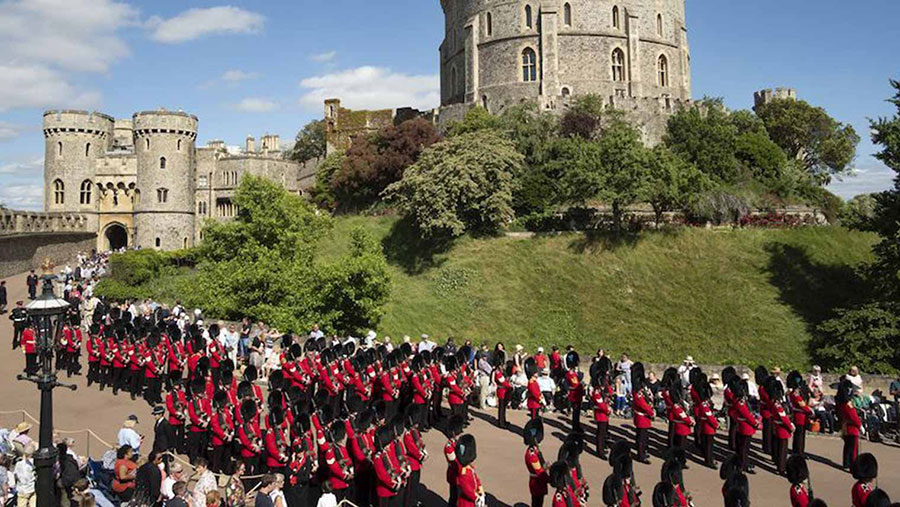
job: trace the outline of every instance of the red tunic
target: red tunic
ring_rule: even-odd
[[[854,507],[865,507],[866,501],[873,488],[868,482],[858,481],[852,487],[851,495],[852,505]]]
[[[445,445],[443,450],[445,458],[447,462],[446,479],[449,484],[456,484],[456,477],[459,471],[459,467],[455,453],[456,439],[449,439]]]
[[[257,455],[261,449],[258,448],[258,443],[262,436],[260,427],[258,421],[246,421],[238,427],[237,435],[241,444],[241,448],[240,453],[243,458],[251,458]]]
[[[788,415],[780,404],[775,404],[775,409],[771,414],[772,421],[774,428],[774,434],[776,438],[786,440],[790,438],[793,432],[794,427],[789,416]]]
[[[233,432],[234,427],[231,414],[228,410],[217,411],[211,421],[211,438],[213,446],[221,446],[231,441],[231,440],[226,433]]]
[[[266,465],[270,468],[278,468],[286,465],[288,457],[282,454],[281,446],[287,447],[288,443],[281,427],[269,428],[265,435],[265,445],[267,453],[266,458]]]
[[[848,403],[838,406],[837,409],[838,416],[841,422],[842,434],[848,436],[859,436],[860,432],[861,424],[858,414],[855,408],[848,401]]]
[[[476,502],[482,485],[481,481],[472,465],[462,467],[457,477],[457,485],[459,489],[459,496],[457,504],[458,507],[475,507]]]
[[[688,414],[682,405],[674,403],[672,411],[672,419],[676,426],[674,426],[676,435],[681,436],[687,436],[691,434],[692,428],[695,424],[693,419]]]
[[[353,477],[350,458],[345,446],[335,445],[329,447],[325,454],[326,471],[329,484],[333,490],[342,490],[349,488],[349,482]]]
[[[505,376],[501,368],[494,369],[493,377],[495,383],[497,387],[497,398],[503,400],[501,399],[506,399],[508,393],[511,388],[511,385],[509,381]]]
[[[708,402],[706,401],[701,402],[700,417],[699,422],[702,424],[701,429],[704,435],[715,435],[719,426],[718,421]]]
[[[427,381],[423,373],[419,373],[412,376],[411,383],[413,390],[413,403],[419,405],[425,404],[428,400],[429,397],[427,391]]]
[[[525,456],[525,462],[527,470],[529,474],[529,490],[532,497],[540,497],[545,496],[548,492],[548,486],[549,478],[540,449],[536,446],[529,446],[526,451]]]
[[[575,369],[567,371],[566,378],[569,390],[567,397],[569,402],[579,404],[582,402],[584,395],[584,389],[582,384],[578,377],[578,373]]]
[[[376,495],[380,498],[391,498],[397,495],[397,490],[399,489],[399,475],[390,459],[389,452],[386,448],[374,456],[373,460],[373,464],[377,481],[376,482]]]
[[[650,427],[652,418],[654,412],[652,407],[646,400],[644,396],[641,392],[635,392],[633,396],[633,420],[636,428],[646,429]]]
[[[528,385],[526,406],[528,410],[539,409],[542,405],[542,395],[540,388],[536,379],[530,379]]]
[[[448,398],[448,402],[452,405],[459,405],[464,403],[465,399],[464,393],[457,381],[457,377],[453,372],[447,376],[447,383],[449,391]]]
[[[33,329],[29,327],[24,330],[21,337],[21,344],[23,348],[25,354],[37,354],[36,345],[35,335]]]
[[[598,388],[594,392],[592,396],[594,407],[594,418],[595,422],[608,422],[610,416],[611,410],[603,395],[602,390]]]
[[[804,486],[800,485],[793,485],[790,489],[790,498],[792,507],[807,507],[811,501],[809,494],[807,490]]]
[[[799,392],[799,390],[795,390],[790,393],[789,397],[792,406],[793,420],[796,427],[805,427],[808,420],[812,419],[813,415],[814,415],[811,407],[804,401],[803,397]]]
[[[754,415],[750,411],[749,407],[745,401],[738,401],[735,407],[735,414],[739,424],[738,429],[739,434],[746,436],[750,436],[754,435],[758,427],[758,422]]]
[[[419,471],[425,458],[424,447],[424,443],[422,443],[420,435],[417,430],[410,430],[405,433],[403,437],[404,446],[406,450],[407,461],[409,462],[411,471]]]
[[[184,420],[181,413],[176,409],[176,402],[180,402],[182,410],[187,407],[187,402],[185,393],[180,389],[176,389],[174,397],[172,392],[170,391],[166,396],[165,400],[167,409],[169,415],[168,420],[171,425],[176,426],[184,424]]]

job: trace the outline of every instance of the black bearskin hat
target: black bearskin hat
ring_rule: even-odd
[[[258,372],[255,366],[249,364],[244,371],[243,378],[247,381],[252,383],[256,381],[258,377]]]
[[[640,362],[638,362],[633,364],[630,371],[631,375],[632,389],[635,392],[641,390],[645,383],[645,374],[644,365]]]
[[[227,406],[228,402],[228,396],[226,392],[222,390],[216,390],[213,396],[213,404],[214,408],[221,410]]]
[[[613,473],[621,480],[628,478],[633,476],[633,461],[630,455],[623,455],[613,465]]]
[[[729,478],[734,472],[741,470],[740,464],[740,460],[739,456],[735,453],[730,456],[723,461],[720,466],[719,475],[721,480],[725,480]]]
[[[786,380],[787,388],[790,389],[797,389],[804,385],[803,377],[801,373],[796,370],[792,370],[788,375]]]
[[[673,485],[683,485],[682,464],[676,459],[670,459],[663,463],[661,470],[661,482],[668,482]]]
[[[284,378],[282,370],[273,370],[269,376],[269,388],[273,390],[279,390],[283,388],[284,382]]]
[[[668,482],[664,481],[656,484],[652,494],[652,507],[675,507],[677,505],[677,496],[673,485]]]
[[[253,396],[253,391],[251,383],[245,380],[238,383],[237,390],[237,397],[241,399],[245,398],[249,396]]]
[[[661,387],[665,389],[672,389],[677,386],[681,386],[680,385],[681,380],[676,368],[672,367],[668,367],[664,372],[661,382]]]
[[[539,419],[532,419],[524,425],[523,435],[524,443],[529,446],[541,444],[544,436],[544,430],[542,421]]]
[[[388,426],[383,426],[378,428],[375,435],[375,439],[377,448],[383,450],[387,448],[391,443],[394,439],[394,434],[392,429]]]
[[[741,378],[737,374],[736,369],[732,366],[728,366],[722,370],[721,379],[724,385],[729,385],[733,378]]]
[[[295,360],[300,359],[303,355],[303,349],[301,345],[293,342],[289,349],[289,357]]]
[[[420,355],[415,355],[410,364],[412,371],[417,372],[421,371],[425,365],[425,359]]]
[[[875,456],[870,453],[865,453],[859,455],[851,470],[854,479],[862,481],[868,481],[877,478],[878,472],[878,464]]]
[[[700,367],[693,367],[689,372],[689,384],[693,385],[697,383],[699,378],[704,374]],[[678,385],[677,383],[673,385]]]
[[[283,409],[280,405],[270,406],[269,413],[269,418],[271,423],[275,426],[279,426],[283,424],[285,415]]]
[[[206,386],[204,378],[199,377],[195,377],[190,384],[192,395],[196,396],[197,395],[205,392],[205,386]]]
[[[533,357],[530,357],[525,360],[524,364],[524,368],[526,376],[529,379],[535,376],[538,372],[538,368],[536,362]]]
[[[865,507],[891,507],[891,501],[887,493],[883,489],[877,488],[870,492],[866,499]]]
[[[256,417],[258,412],[256,402],[253,400],[248,399],[243,401],[240,406],[240,414],[243,420],[246,422]]]
[[[232,384],[234,379],[232,370],[221,370],[221,384],[226,387],[230,388]]]
[[[559,490],[566,489],[568,478],[570,474],[570,469],[567,463],[563,461],[557,461],[550,466],[549,473],[549,484],[553,487]]]
[[[412,345],[408,342],[403,342],[399,347],[400,352],[402,355],[402,359],[406,359],[413,354]]]
[[[339,420],[330,426],[330,432],[333,443],[337,443],[343,440],[346,436],[346,428],[343,420]]]
[[[447,436],[451,438],[458,435],[462,433],[465,423],[464,418],[458,415],[453,415],[449,420],[446,429]]]
[[[359,396],[355,394],[350,394],[347,399],[346,404],[347,409],[350,414],[356,414],[361,412],[366,408],[366,404]]]
[[[369,410],[364,410],[358,414],[354,421],[354,429],[358,432],[364,432],[373,424],[375,419],[375,415],[373,411]]]
[[[557,457],[559,461],[565,461],[570,467],[574,467],[578,465],[579,454],[580,454],[575,443],[566,441],[559,449]]]
[[[609,455],[608,462],[611,467],[614,466],[614,463],[623,456],[629,456],[631,451],[631,446],[627,441],[621,440],[617,440],[613,445]]]
[[[456,448],[455,452],[458,464],[462,466],[467,466],[474,462],[477,456],[475,437],[469,434],[465,434],[460,437],[456,444]]]
[[[803,455],[799,454],[793,454],[787,459],[786,468],[786,474],[790,483],[795,485],[801,483],[809,478],[809,474],[808,465]]]
[[[725,507],[749,507],[750,503],[749,502],[748,492],[745,488],[739,487],[733,488],[726,491],[725,496]]]
[[[681,469],[686,468],[687,462],[687,454],[684,448],[677,446],[673,446],[665,451],[662,457],[665,462],[672,461],[676,462]]]
[[[610,506],[615,506],[620,504],[623,494],[623,488],[622,481],[614,474],[610,474],[605,480],[603,484],[602,490],[603,504]]]
[[[754,379],[758,386],[764,386],[769,375],[768,371],[764,365],[760,365],[755,368],[754,373]]]
[[[815,499],[814,499],[810,502],[808,507],[828,507],[826,502],[821,499],[817,498]]]

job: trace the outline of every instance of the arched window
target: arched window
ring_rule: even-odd
[[[85,150],[85,157],[89,157],[90,155],[91,143],[86,143]]]
[[[661,37],[663,36],[663,18],[661,14],[657,14],[657,35]]]
[[[620,48],[616,48],[612,53],[612,77],[614,82],[625,82],[625,61],[624,52]]]
[[[155,244],[156,248],[160,248],[161,246],[161,238],[157,237],[156,239],[155,237]]]
[[[486,95],[483,95],[482,98],[482,106],[486,111],[488,108],[488,99]]]
[[[64,183],[60,179],[56,179],[53,183],[54,204],[59,205],[63,205],[65,196],[64,189]]]
[[[533,82],[537,80],[536,69],[536,52],[531,48],[526,48],[522,54],[522,69],[523,81],[528,82]]]
[[[561,95],[564,97],[566,97],[570,96],[571,93],[569,88],[567,87],[563,87],[561,91]]]
[[[62,142],[58,142],[57,144],[57,148],[58,156],[62,156],[63,154],[63,144]]]
[[[619,29],[621,27],[620,22],[620,15],[618,6],[614,6],[612,10],[612,24],[613,28]]]
[[[564,4],[563,11],[563,20],[565,26],[572,26],[572,9],[571,4],[567,2]]]
[[[166,169],[166,164],[167,162],[165,157],[161,157],[159,161],[159,168],[162,169]]]
[[[669,87],[668,65],[666,55],[660,55],[658,61],[658,82],[659,86],[664,87]]]
[[[183,248],[187,249],[188,245],[188,238],[185,237],[183,240]]]
[[[177,141],[177,151],[181,151],[182,144],[182,140],[180,139],[178,140]]]
[[[486,32],[487,36],[492,36],[492,15],[489,11],[486,15]]]
[[[91,204],[92,181],[88,180],[84,180],[81,185],[80,190],[80,204],[85,205]]]
[[[149,150],[150,148],[150,141],[149,137],[147,138],[145,138],[145,149]]]
[[[161,189],[157,189],[158,204],[159,203],[167,203],[168,189],[164,188],[159,188]]]
[[[533,13],[531,5],[525,5],[525,24],[526,28],[531,29],[534,27],[533,21]]]

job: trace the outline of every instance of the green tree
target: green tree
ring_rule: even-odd
[[[234,221],[210,224],[205,230],[205,239],[201,247],[196,291],[206,296],[205,306],[212,314],[232,319],[248,316],[265,320],[282,329],[304,329],[318,322],[331,330],[343,333],[359,332],[376,324],[390,288],[383,255],[362,237],[355,239],[349,256],[331,264],[323,264],[316,259],[316,244],[331,227],[331,218],[317,213],[311,205],[272,182],[259,177],[249,176],[243,179],[233,198],[239,210]],[[337,288],[341,281],[360,284],[352,288]]]
[[[824,366],[833,371],[843,371],[855,364],[863,371],[869,373],[889,373],[897,370],[900,365],[900,349],[896,345],[900,340],[900,319],[898,319],[896,305],[872,303],[858,308],[838,310],[835,318],[827,320],[818,326],[818,331],[827,337],[815,350],[816,359]]]
[[[661,224],[662,216],[665,212],[688,208],[694,202],[699,198],[702,193],[712,187],[712,183],[706,175],[699,171],[696,167],[680,158],[663,145],[659,145],[653,149],[648,158],[648,174],[645,198],[651,205],[653,209],[657,226]]]
[[[779,179],[787,164],[787,158],[778,145],[771,140],[765,130],[749,130],[735,137],[735,156],[749,171],[756,179],[768,183]]]
[[[801,160],[806,170],[822,184],[826,185],[831,182],[833,176],[847,173],[854,158],[859,137],[852,126],[843,124],[833,119],[822,107],[815,107],[802,100],[788,99],[777,99],[758,107],[756,113],[763,121],[770,137],[774,141],[784,150],[788,157]]]
[[[317,160],[325,157],[326,153],[325,126],[324,120],[314,120],[305,125],[301,131],[296,135],[295,144],[288,154],[288,158],[299,163],[304,163],[313,159]]]
[[[354,139],[340,168],[331,179],[332,185],[338,208],[346,210],[356,210],[365,208],[375,203],[385,188],[392,183],[400,180],[405,169],[417,160],[422,151],[439,140],[439,136],[433,124],[421,118],[416,118],[402,123],[398,126],[389,126],[372,136]]]
[[[337,206],[337,200],[332,183],[334,176],[342,167],[346,157],[345,152],[339,151],[327,156],[317,169],[315,185],[310,191],[310,199],[317,207],[328,210],[334,211]]]
[[[872,230],[877,203],[876,194],[861,194],[855,196],[845,203],[840,216],[841,224],[846,227],[865,231]]]
[[[468,231],[479,233],[492,233],[513,219],[512,198],[516,176],[521,172],[524,157],[517,152],[513,143],[488,128],[451,137],[425,150],[417,162],[406,170],[402,179],[387,188],[384,195],[397,205],[398,209],[413,222],[425,238],[456,237]]]
[[[492,114],[486,109],[480,106],[476,106],[467,111],[462,120],[450,123],[447,129],[447,137],[453,137],[483,130],[491,130],[499,132],[503,130],[504,126],[500,118]]]
[[[731,120],[728,112],[718,101],[703,101],[699,107],[686,108],[676,113],[669,119],[663,141],[671,150],[717,181],[724,183],[732,183],[737,179],[739,166],[735,151],[735,146],[738,130]]]

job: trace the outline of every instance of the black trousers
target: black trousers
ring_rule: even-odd
[[[579,403],[572,403],[572,421],[571,425],[572,429],[576,429],[580,428],[581,404]]]
[[[460,404],[450,405],[451,411],[451,415],[454,416],[465,417],[465,403]]]
[[[385,412],[385,420],[390,421],[397,413],[397,400],[392,400],[384,402]],[[329,404],[331,404],[331,399],[335,397],[329,396]]]
[[[36,373],[37,369],[37,357],[38,357],[36,353],[32,353],[30,354],[25,354],[26,363],[25,368],[25,372],[30,375]]]
[[[152,378],[146,378],[145,381],[147,385],[145,392],[145,399],[150,403],[162,403],[161,394],[161,379],[158,377],[154,377]]]
[[[26,327],[14,326],[14,335],[12,345],[13,349],[17,348],[20,344],[21,337],[25,328]]]
[[[684,449],[686,442],[687,438],[688,437],[675,434],[674,436],[673,434],[672,447],[674,447]]]
[[[636,428],[636,434],[635,438],[637,459],[643,461],[648,459],[647,454],[648,443],[648,439],[649,433],[647,428]]]
[[[506,412],[509,402],[509,392],[503,398],[498,399],[498,425],[504,428],[507,424]]]
[[[404,507],[410,507],[417,504],[419,486],[421,474],[421,469],[416,471],[412,471],[408,479],[407,485],[404,491],[404,499],[403,503]]]
[[[736,441],[737,451],[739,458],[739,462],[742,470],[746,471],[749,467],[749,450],[751,441],[751,437],[749,436],[742,435],[736,432]]]
[[[400,507],[400,499],[399,495],[395,495],[390,497],[378,497],[378,507]]]
[[[531,499],[531,507],[543,507],[545,495],[540,495],[542,496],[532,496]]]
[[[704,464],[709,467],[715,467],[714,452],[714,445],[715,435],[710,435],[702,434],[702,447],[704,460]]]
[[[762,423],[762,448],[763,452],[772,455],[774,459],[774,450],[772,446],[773,435],[771,429],[771,418],[763,418]]]
[[[779,475],[784,475],[786,471],[786,465],[788,444],[788,440],[775,437],[771,443],[773,455],[773,461]]]
[[[667,444],[669,448],[673,447],[674,443],[675,431],[674,421],[669,421],[667,431]]]
[[[609,421],[603,421],[601,422],[597,422],[597,429],[596,440],[597,452],[599,456],[604,456],[606,453],[606,447]]]
[[[432,426],[443,418],[442,403],[442,389],[436,388],[432,395]]]
[[[729,440],[729,447],[733,452],[738,450],[737,438],[738,423],[735,418],[730,417],[729,420],[728,430]]]
[[[842,437],[844,442],[843,449],[843,459],[842,464],[844,468],[850,468],[856,461],[858,453],[858,447],[859,437],[857,436],[847,435]]]
[[[793,436],[792,449],[792,453],[798,454],[805,455],[806,429],[805,425],[797,425]]]
[[[448,507],[457,507],[458,499],[458,487],[454,484],[450,484],[449,493],[448,503]]]
[[[99,375],[100,369],[99,362],[95,361],[93,362],[89,362],[89,365],[87,377],[87,385],[89,386],[95,382],[99,382]]]
[[[111,366],[107,366],[101,365],[99,368],[99,377],[100,391],[103,391],[107,385],[112,385],[112,372],[113,368]]]
[[[210,468],[214,473],[229,474],[231,454],[231,447],[230,443],[226,443],[225,445],[213,446],[210,458]]]
[[[141,395],[143,387],[143,383],[144,377],[139,370],[130,370],[130,391],[132,398],[136,397]]]
[[[245,475],[260,475],[259,464],[259,455],[250,457],[243,457],[242,460],[245,466]]]
[[[188,454],[191,464],[195,463],[197,457],[205,457],[208,439],[208,435],[206,431],[201,431],[197,432],[193,431],[189,431],[188,438]]]

